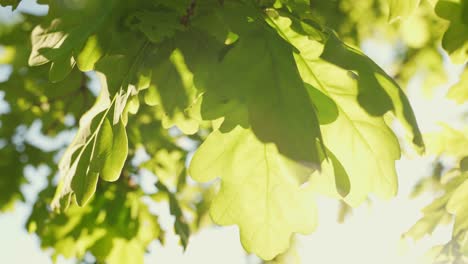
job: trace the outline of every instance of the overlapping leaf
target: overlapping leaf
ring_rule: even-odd
[[[17,7],[21,1],[22,0],[1,0],[0,3],[1,6],[11,6],[13,10],[17,8]]]
[[[288,248],[291,234],[295,232],[307,233],[312,231],[315,225],[315,215],[312,193],[300,187],[320,162],[319,147],[320,132],[312,103],[308,98],[308,92],[301,79],[292,55],[292,47],[282,39],[260,19],[245,23],[242,19],[245,14],[234,11],[222,14],[230,26],[232,20],[237,21],[232,27],[239,36],[236,42],[225,49],[220,62],[206,66],[213,70],[213,74],[209,76],[196,76],[199,71],[195,68],[195,79],[200,77],[201,89],[206,91],[203,97],[202,116],[207,119],[223,118],[224,122],[219,129],[213,132],[197,151],[191,163],[190,175],[200,181],[208,181],[218,177],[222,178],[221,189],[211,206],[211,215],[215,222],[222,225],[237,224],[240,228],[242,242],[247,251],[253,252],[265,259],[271,259]],[[256,66],[252,68],[253,58]],[[289,208],[287,204],[296,204]]]
[[[112,31],[112,19],[115,19],[118,14],[114,13],[114,8],[118,2],[117,0],[104,3],[103,1],[87,1],[78,6],[69,6],[66,8],[58,4],[52,5],[50,14],[53,19],[48,26],[39,25],[32,31],[32,51],[29,60],[29,65],[34,66],[41,65],[50,62],[52,62],[49,74],[51,81],[58,81],[64,78],[78,62],[78,68],[85,71],[94,69],[94,64],[102,57],[108,46]]]
[[[35,205],[27,224],[30,232],[35,232],[42,237],[41,246],[45,248],[53,247],[53,260],[59,256],[83,259],[86,253],[92,253],[98,262],[102,262],[116,264],[133,262],[142,264],[146,247],[154,240],[160,238],[162,232],[157,221],[157,217],[149,212],[148,206],[141,201],[141,192],[131,192],[122,185],[114,185],[97,195],[87,207],[80,207],[72,204],[65,213],[49,215],[47,202],[53,189],[49,188],[40,193],[41,200]]]
[[[420,153],[424,151],[424,145],[421,133],[416,122],[416,119],[408,99],[396,82],[368,57],[358,50],[350,47],[337,39],[335,35],[331,35],[326,44],[324,51],[321,56],[322,59],[339,67],[350,72],[349,74],[354,77],[357,81],[358,92],[357,99],[363,109],[373,116],[381,116],[391,110],[407,131],[407,136],[414,146]]]
[[[183,25],[179,24],[180,17],[177,12],[173,11],[163,10],[165,11],[138,11],[130,15],[128,19],[128,23],[130,24],[130,27],[139,30],[145,34],[150,41],[155,43],[159,43],[166,39],[173,37],[177,31],[183,29]]]
[[[422,210],[424,216],[410,228],[404,235],[416,239],[421,239],[424,235],[432,233],[438,226],[450,223],[455,219],[451,240],[444,245],[436,246],[433,251],[438,252],[435,256],[435,260],[445,260],[445,263],[458,263],[457,259],[462,258],[467,253],[468,243],[466,239],[468,234],[468,214],[467,216],[468,208],[467,197],[468,175],[460,172],[456,170],[452,170],[441,178],[441,188],[443,195],[436,199]]]
[[[324,143],[342,165],[350,180],[350,193],[344,198],[349,204],[356,205],[365,200],[369,192],[375,192],[378,196],[389,197],[395,194],[397,190],[397,180],[395,170],[395,162],[400,156],[399,144],[394,134],[385,123],[382,115],[392,109],[406,127],[412,140],[417,147],[423,148],[422,139],[407,99],[392,79],[360,52],[344,45],[332,34],[325,45],[321,58],[315,58],[298,53],[296,58],[302,77],[309,85],[311,92],[317,89],[335,102],[338,112],[338,116],[336,120],[321,126],[324,137]],[[294,37],[298,34],[290,29],[288,19],[279,17],[275,23],[283,36],[299,49],[305,46],[304,42],[313,42],[307,39]],[[316,103],[318,115],[329,113],[329,108],[320,109],[321,105]],[[314,98],[314,91],[311,100],[318,103],[318,98]],[[324,174],[334,173],[324,170]],[[335,178],[331,176],[321,179]]]
[[[465,63],[468,59],[468,7],[466,0],[440,0],[436,3],[435,12],[442,18],[450,21],[449,26],[442,39],[442,46],[450,55],[452,60],[456,63]]]
[[[125,105],[131,91],[126,92],[122,91],[115,96],[111,102],[105,79],[102,75],[102,82],[103,86],[100,95],[95,104],[80,120],[80,128],[74,140],[63,156],[59,166],[61,171],[62,177],[54,202],[55,206],[58,206],[59,201],[63,196],[68,195],[72,190],[76,195],[76,199],[79,205],[84,205],[95,192],[97,183],[99,177],[108,181],[114,181],[118,179],[127,156],[128,148],[127,138],[124,124],[122,120],[123,108],[118,105]]]
[[[289,159],[280,153],[275,145],[271,143],[264,143],[257,138],[251,129],[237,126],[228,132],[222,132],[222,128],[213,132],[200,147],[194,156],[190,166],[190,173],[195,180],[206,182],[221,176],[221,189],[212,203],[210,213],[215,222],[222,225],[238,225],[240,229],[241,242],[246,250],[254,253],[267,260],[271,259],[288,248],[291,236],[293,232],[310,233],[316,226],[316,210],[314,204],[313,194],[305,188],[301,188],[301,184],[310,176],[311,170]],[[237,113],[241,121],[247,115],[245,113]],[[237,109],[245,108],[239,105]]]
[[[219,65],[212,66],[213,74],[206,82],[206,92],[213,100],[205,100],[202,105],[202,115],[205,108],[205,118],[218,118],[226,115],[223,109],[217,112],[211,109],[219,109],[219,106],[233,100],[237,100],[247,104],[248,108],[249,121],[255,134],[262,142],[274,142],[281,153],[295,160],[315,166],[319,163],[318,146],[320,131],[314,107],[308,98],[307,93],[292,56],[292,47],[280,37],[262,21],[257,20],[251,23],[245,23],[239,22],[234,28],[239,35],[239,40],[230,46]],[[253,61],[255,57],[255,67],[251,68]],[[233,17],[240,14],[234,13]],[[207,111],[211,111],[208,116]]]
[[[174,193],[173,193],[162,183],[159,181],[155,184],[159,191],[164,193],[168,196],[169,202],[170,213],[175,217],[174,228],[175,233],[179,236],[181,244],[185,250],[187,246],[190,233],[190,228],[187,223],[184,216],[178,200]]]
[[[62,80],[76,64],[81,71],[96,70],[100,72],[102,91],[95,105],[81,119],[77,136],[65,154],[60,164],[62,179],[54,204],[75,197],[79,205],[86,204],[95,192],[99,177],[107,181],[115,181],[121,174],[127,155],[140,146],[149,152],[159,184],[159,191],[167,193],[172,213],[176,218],[175,229],[185,247],[191,232],[182,211],[189,211],[177,186],[176,193],[162,184],[182,178],[174,175],[182,170],[186,155],[179,151],[176,141],[160,131],[175,125],[198,142],[206,136],[204,127],[197,133],[201,119],[214,120],[214,130],[196,153],[191,163],[191,174],[197,180],[206,181],[221,177],[221,188],[212,205],[211,214],[216,222],[223,225],[237,224],[240,228],[242,243],[246,249],[268,260],[287,249],[292,233],[311,233],[316,223],[316,214],[312,194],[319,188],[354,205],[366,198],[370,191],[388,197],[396,192],[394,161],[401,155],[397,140],[381,116],[392,110],[406,128],[412,141],[422,149],[423,144],[407,99],[390,77],[360,52],[345,45],[333,35],[316,29],[309,1],[280,1],[285,9],[309,19],[293,26],[296,32],[277,32],[266,23],[261,8],[273,9],[273,1],[137,1],[130,3],[116,1],[51,2],[49,16],[34,31],[30,64],[37,65],[52,62],[49,73],[51,81]],[[38,233],[62,254],[81,258],[87,250],[96,257],[98,262],[142,262],[145,246],[156,236],[153,222],[146,230],[141,226],[135,234],[133,222],[146,222],[151,216],[135,217],[136,208],[147,208],[132,196],[136,187],[133,177],[125,177],[115,185],[130,192],[126,197],[99,194],[89,207],[81,208],[71,205],[67,218],[54,218],[51,232],[43,222]],[[95,229],[86,229],[90,219],[99,223],[104,217],[106,221],[119,221],[118,228],[106,230],[107,224]],[[149,112],[147,105],[142,105],[143,113],[136,119],[127,116],[127,112],[136,113],[142,98],[148,105],[157,106]],[[200,201],[195,211],[202,216],[207,209],[207,197],[197,194]],[[130,150],[128,146],[125,126],[128,122],[136,127],[129,128]],[[319,7],[333,8],[341,3],[322,2]],[[112,204],[103,217],[100,211],[110,200]],[[321,162],[322,172],[314,171]],[[141,97],[135,95],[146,88]],[[397,12],[407,15],[404,8]],[[322,142],[320,127],[325,134]],[[87,78],[78,79],[83,84]]]
[[[411,15],[415,10],[418,7],[420,0],[389,0],[389,8],[390,6],[389,15],[389,22],[393,22],[399,19],[403,19]]]
[[[463,72],[460,77],[460,81],[456,84],[450,88],[449,92],[447,95],[447,97],[455,101],[460,104],[465,102],[468,101],[468,68],[466,68]]]
[[[146,90],[145,97],[145,101],[148,105],[161,107],[162,113],[162,123],[165,128],[169,128],[175,125],[186,134],[193,134],[198,131],[199,122],[201,118],[199,115],[200,107],[199,102],[197,105],[197,91],[194,86],[193,81],[193,76],[187,68],[182,55],[179,50],[171,51],[166,55],[164,50],[159,53],[159,58],[152,73],[151,86]]]
[[[459,158],[463,157],[468,155],[468,128],[463,128],[459,130],[451,127],[447,125],[442,125],[441,130],[437,132],[433,132],[425,134],[425,138],[428,143],[428,153],[439,155],[443,155],[443,154]]]
[[[13,208],[14,203],[19,199],[24,199],[22,194],[20,191],[21,184],[26,180],[22,176],[23,173],[21,164],[19,160],[18,154],[10,147],[3,147],[0,151],[0,168],[2,172],[0,175],[0,212],[6,211]]]
[[[397,181],[394,161],[400,157],[399,143],[396,138],[381,117],[374,117],[370,115],[356,103],[355,98],[359,95],[354,78],[350,77],[348,72],[323,61],[308,62],[304,65],[303,72],[305,81],[313,85],[312,89],[319,89],[337,103],[339,114],[338,119],[332,123],[321,126],[325,144],[341,163],[349,176],[351,188],[350,193],[345,199],[349,204],[356,205],[365,200],[369,192],[374,192],[380,196],[387,197],[393,196],[397,190]],[[374,148],[378,143],[382,148]],[[321,79],[315,79],[315,73]]]
[[[423,210],[424,216],[405,234],[415,239],[419,239],[426,234],[430,234],[440,225],[450,223],[454,220],[451,240],[447,243],[434,248],[435,255],[434,259],[445,261],[448,263],[458,263],[467,255],[468,243],[468,201],[467,197],[468,179],[466,163],[468,154],[466,150],[468,141],[466,136],[467,134],[465,130],[457,130],[445,125],[440,132],[433,133],[426,135],[428,146],[428,152],[438,155],[446,155],[459,160],[459,165],[451,169],[441,177],[432,177],[432,181],[436,181],[436,185],[430,186],[436,191],[444,194],[436,199]],[[442,167],[437,169],[437,173],[442,173]]]

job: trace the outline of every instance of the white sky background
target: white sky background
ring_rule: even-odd
[[[397,197],[388,201],[374,200],[371,205],[364,205],[354,210],[352,215],[342,225],[336,222],[338,209],[336,201],[319,196],[319,225],[315,233],[307,236],[298,236],[296,246],[303,263],[338,264],[354,263],[369,264],[385,264],[426,264],[421,257],[434,245],[447,242],[450,238],[451,226],[443,227],[436,230],[432,237],[426,237],[417,242],[400,240],[400,236],[412,226],[421,216],[420,210],[433,199],[432,195],[423,195],[415,200],[408,198],[416,182],[424,176],[428,176],[432,161],[432,157],[418,157],[413,155],[397,162],[400,189]],[[187,251],[183,254],[175,236],[169,237],[164,248],[155,241],[151,246],[152,253],[146,257],[146,263],[165,263],[188,264],[198,263],[209,264],[244,264],[258,263],[254,257],[246,257],[240,244],[237,227],[213,227],[201,231],[191,237]],[[29,205],[18,204],[14,212],[0,215],[0,263],[25,264],[33,263],[42,264],[51,263],[50,257],[39,248],[38,239],[25,231],[24,224],[30,211]],[[460,109],[454,103],[444,98],[448,85],[438,90],[434,99],[430,100],[424,99],[418,88],[419,83],[417,79],[410,84],[409,95],[420,126],[423,132],[438,130],[437,122],[443,121],[455,126],[461,126]],[[392,47],[387,44],[371,41],[363,43],[363,50],[385,69],[389,70],[393,58]],[[35,184],[25,187],[27,200],[32,202],[44,181],[36,178],[44,178],[46,168],[35,169],[30,168],[29,178],[34,177]],[[455,83],[462,68],[447,64],[447,69],[450,74],[450,83]],[[20,10],[45,12],[33,5],[32,0],[20,5]],[[0,8],[0,20],[9,16],[9,8]],[[156,208],[157,211],[168,214],[168,208]],[[6,73],[0,69],[0,79]],[[67,138],[62,138],[60,144],[67,142]],[[170,218],[162,224],[169,226]],[[33,131],[29,136],[38,139]],[[69,263],[61,258],[58,263]]]

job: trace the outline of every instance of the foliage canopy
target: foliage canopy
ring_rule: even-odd
[[[89,252],[101,263],[142,263],[146,247],[154,240],[164,241],[164,231],[150,209],[151,203],[167,201],[174,219],[174,229],[185,249],[191,233],[210,223],[208,212],[214,222],[221,225],[238,225],[243,248],[269,261],[287,250],[293,233],[310,234],[317,226],[316,194],[326,194],[355,208],[373,194],[386,199],[394,196],[399,188],[394,162],[401,157],[404,141],[420,154],[424,152],[425,144],[409,101],[402,88],[417,74],[424,76],[426,92],[446,80],[439,43],[454,63],[466,64],[468,57],[468,2],[464,0],[367,0],[363,1],[255,0],[172,0],[102,1],[38,0],[49,8],[45,17],[23,13],[17,21],[0,25],[1,63],[11,67],[11,74],[0,86],[10,110],[1,113],[0,210],[11,210],[15,202],[24,197],[19,187],[25,182],[24,167],[48,165],[47,185],[34,203],[27,227],[40,237],[42,247],[53,249],[54,255],[82,259]],[[406,234],[415,238],[431,232],[438,223],[455,215],[454,240],[441,248],[447,260],[468,255],[468,146],[468,132],[447,128],[440,133],[426,136],[427,152],[438,155],[452,155],[461,165],[422,181],[416,190],[423,191],[430,185],[446,193],[424,210],[424,217]],[[402,46],[393,78],[359,49],[365,40],[380,32],[388,41]],[[26,128],[40,120],[41,134],[52,137],[76,131],[72,143],[46,149],[24,136]],[[458,84],[452,87],[447,97],[462,103],[468,99],[467,69]],[[155,190],[149,191],[143,178],[145,172],[156,178]],[[396,120],[405,131],[400,139],[390,127]],[[0,0],[1,5],[16,8],[20,0]],[[99,95],[93,93],[92,80],[99,80]],[[142,162],[141,153],[148,155]]]

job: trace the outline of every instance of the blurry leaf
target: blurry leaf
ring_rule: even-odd
[[[20,4],[21,0],[0,0],[0,6],[5,6],[3,7],[10,6],[12,7],[12,10],[15,10],[19,4]]]
[[[447,250],[459,242],[457,241],[457,237],[468,229],[467,214],[468,210],[468,206],[466,194],[466,190],[468,186],[468,174],[460,174],[453,177],[447,182],[442,182],[443,195],[436,199],[422,210],[423,216],[410,230],[405,233],[405,236],[409,236],[415,239],[421,239],[425,234],[430,234],[440,225],[449,223],[452,219],[451,215],[455,215],[455,223],[452,237],[453,239],[444,246],[444,250]],[[441,257],[446,256],[444,252]],[[455,248],[459,248],[458,244]]]
[[[468,223],[464,223],[468,216],[467,211],[468,213],[468,180],[464,181],[459,187],[455,189],[448,202],[446,207],[448,212],[453,214],[456,216],[456,220],[454,228],[454,233],[455,237],[460,231],[464,229],[468,229]]]
[[[421,150],[424,146],[408,101],[394,80],[360,51],[343,42],[365,47],[365,41],[377,37],[394,47],[392,71],[404,84],[418,75],[424,89],[443,84],[447,77],[443,68],[443,58],[437,49],[440,36],[447,22],[436,20],[431,5],[423,0],[416,16],[411,16],[419,1],[391,1],[391,17],[409,17],[401,27],[388,27],[381,1],[373,0],[308,1],[304,0],[219,1],[214,0],[60,1],[38,0],[39,4],[48,4],[48,16],[37,16],[24,13],[0,25],[0,60],[9,73],[0,82],[0,95],[8,107],[0,107],[0,170],[0,211],[8,208],[22,198],[25,168],[43,165],[50,168],[46,188],[35,202],[27,228],[39,236],[42,247],[51,252],[53,262],[61,255],[78,263],[91,253],[97,263],[142,263],[147,246],[155,239],[164,242],[157,218],[149,212],[147,189],[144,168],[157,175],[158,191],[151,197],[168,203],[175,222],[173,228],[186,248],[190,235],[211,222],[205,219],[210,205],[212,219],[223,225],[238,224],[245,249],[273,261],[290,263],[298,261],[293,248],[286,252],[293,233],[310,233],[316,224],[315,193],[323,193],[353,205],[360,204],[372,191],[386,198],[398,190],[394,164],[400,155],[397,139],[383,119],[392,110],[406,129],[411,141]],[[410,233],[419,237],[455,216],[454,237],[442,250],[449,258],[468,251],[464,179],[459,172],[465,167],[463,161],[442,177],[435,175],[422,183],[420,189],[430,184],[444,196],[424,209],[424,217]],[[451,23],[442,45],[456,58],[463,55],[466,0],[440,0],[436,12]],[[438,154],[454,156],[457,161],[466,156],[464,131],[459,131],[464,136],[442,135],[431,148]],[[57,147],[30,146],[30,134],[57,135]],[[206,181],[221,177],[221,184],[197,184],[187,179],[186,166],[194,149],[205,140],[192,159],[190,171],[194,179]],[[49,207],[55,184],[56,158],[63,155],[60,167],[61,178],[52,205],[61,207],[61,213]],[[80,72],[94,70],[101,79],[101,95],[89,110],[95,90],[93,75]],[[60,142],[76,131],[77,135],[64,154]],[[457,87],[455,97],[464,98]]]
[[[460,165],[460,170],[464,172],[468,171],[468,156],[464,157],[462,160],[461,158]]]
[[[152,158],[141,165],[144,168],[146,168],[152,172],[158,177],[158,181],[166,186],[171,189],[176,188],[178,180],[182,175],[185,169],[185,155],[179,150],[175,150],[170,152],[164,148],[159,150],[154,154]]]
[[[439,0],[435,7],[435,11],[438,16],[450,21],[449,26],[442,39],[442,46],[449,54],[454,63],[465,63],[468,58],[468,25],[466,18],[468,15],[468,10],[466,7],[466,0]]]
[[[465,68],[465,69],[462,74],[458,83],[451,87],[449,91],[447,96],[448,98],[453,100],[460,104],[464,103],[464,102],[468,101],[468,68]]]
[[[169,128],[175,125],[186,134],[193,134],[198,131],[200,116],[200,108],[196,109],[197,92],[193,83],[193,76],[186,67],[182,54],[177,50],[170,53],[166,59],[165,54],[160,54],[160,59],[162,62],[157,64],[152,74],[151,84],[145,95],[145,102],[150,105],[156,105],[161,107],[163,112],[162,123],[165,128]]]
[[[179,14],[185,14],[187,8],[190,4],[190,1],[192,0],[175,0],[171,1],[159,0],[154,0],[154,1],[156,5],[160,5],[171,9],[175,11]]]
[[[411,16],[402,23],[401,29],[402,33],[402,37],[409,47],[414,48],[424,48],[427,43],[430,39],[431,35],[430,34],[430,29],[426,19],[421,16]]]
[[[413,14],[416,8],[418,7],[420,0],[388,0],[390,9],[389,12],[389,19],[390,23],[394,22],[399,19],[404,19],[408,17]]]
[[[413,239],[418,240],[425,236],[427,234],[432,234],[432,233],[438,225],[439,225],[444,221],[444,217],[447,217],[447,213],[443,210],[441,211],[436,212],[429,214],[424,214],[426,215],[422,218],[407,231],[404,235],[413,238]]]
[[[114,126],[109,118],[104,118],[101,130],[97,136],[94,152],[95,157],[93,161],[96,164],[92,165],[96,168],[102,166],[100,176],[103,180],[112,182],[118,180],[128,153],[128,145],[125,127],[121,120],[116,124]]]
[[[106,263],[113,264],[139,263],[144,263],[144,255],[145,251],[141,247],[137,241],[133,240],[128,240],[119,238],[112,240],[112,246],[109,254],[106,258]]]
[[[353,208],[348,205],[344,202],[340,202],[340,206],[339,208],[338,215],[337,219],[338,223],[344,223],[347,217],[352,214],[353,210]]]
[[[425,134],[425,140],[427,143],[427,152],[438,155],[445,154],[456,157],[462,157],[468,155],[468,129],[466,128],[459,130],[452,128],[445,124],[441,124],[442,128],[441,132],[433,132]]]
[[[104,49],[101,45],[99,41],[99,37],[96,35],[91,35],[86,41],[83,47],[76,58],[78,68],[82,71],[89,71],[94,69],[94,66],[104,53]]]
[[[48,201],[53,193],[53,189],[49,187],[40,193],[40,198],[34,207],[27,226],[35,226],[35,232],[42,238],[40,247],[47,248],[53,247],[52,255],[54,259],[61,255],[67,258],[83,259],[87,251],[95,257],[97,262],[108,263],[143,263],[143,258],[147,246],[162,234],[156,216],[151,214],[146,204],[141,202],[141,192],[129,192],[124,185],[114,185],[108,186],[104,192],[98,192],[86,207],[82,207],[72,204],[66,212],[59,214],[51,214],[47,207]]]
[[[59,165],[61,173],[61,181],[54,199],[53,206],[57,207],[61,198],[72,191],[76,194],[77,201],[80,206],[85,205],[95,191],[97,182],[99,176],[105,180],[112,181],[117,180],[122,169],[127,156],[127,138],[124,126],[121,119],[121,116],[124,109],[121,105],[125,106],[129,94],[122,91],[114,97],[111,102],[104,77],[103,75],[101,78],[103,86],[100,95],[95,104],[80,120],[80,128],[74,140],[65,153],[62,158]]]
[[[291,240],[292,240],[290,248],[285,252],[277,256],[272,260],[263,262],[263,264],[301,264],[301,259],[299,253],[297,249],[298,245],[294,236]]]

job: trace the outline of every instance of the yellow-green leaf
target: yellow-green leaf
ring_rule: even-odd
[[[413,14],[416,8],[418,7],[420,0],[389,0],[389,20],[391,23],[394,22],[399,19],[404,19]]]
[[[451,99],[460,104],[465,103],[468,99],[468,68],[465,68],[465,69],[460,77],[460,81],[458,83],[451,87],[448,93],[447,97]]]
[[[125,128],[121,119],[119,119],[114,125],[112,120],[107,117],[104,120],[96,140],[95,150],[93,161],[93,166],[100,174],[100,176],[103,180],[112,182],[117,180],[120,176],[123,167],[128,153],[128,142]]]
[[[221,176],[221,189],[212,203],[211,210],[211,215],[214,221],[221,225],[238,225],[240,229],[241,242],[246,250],[256,254],[267,261],[288,249],[292,233],[309,233],[313,231],[316,225],[317,218],[313,193],[305,188],[301,188],[301,184],[312,171],[292,161],[280,154],[274,144],[260,142],[251,130],[238,126],[228,133],[224,133],[218,130],[213,132],[200,147],[195,154],[190,166],[190,174],[197,181],[209,181]]]

